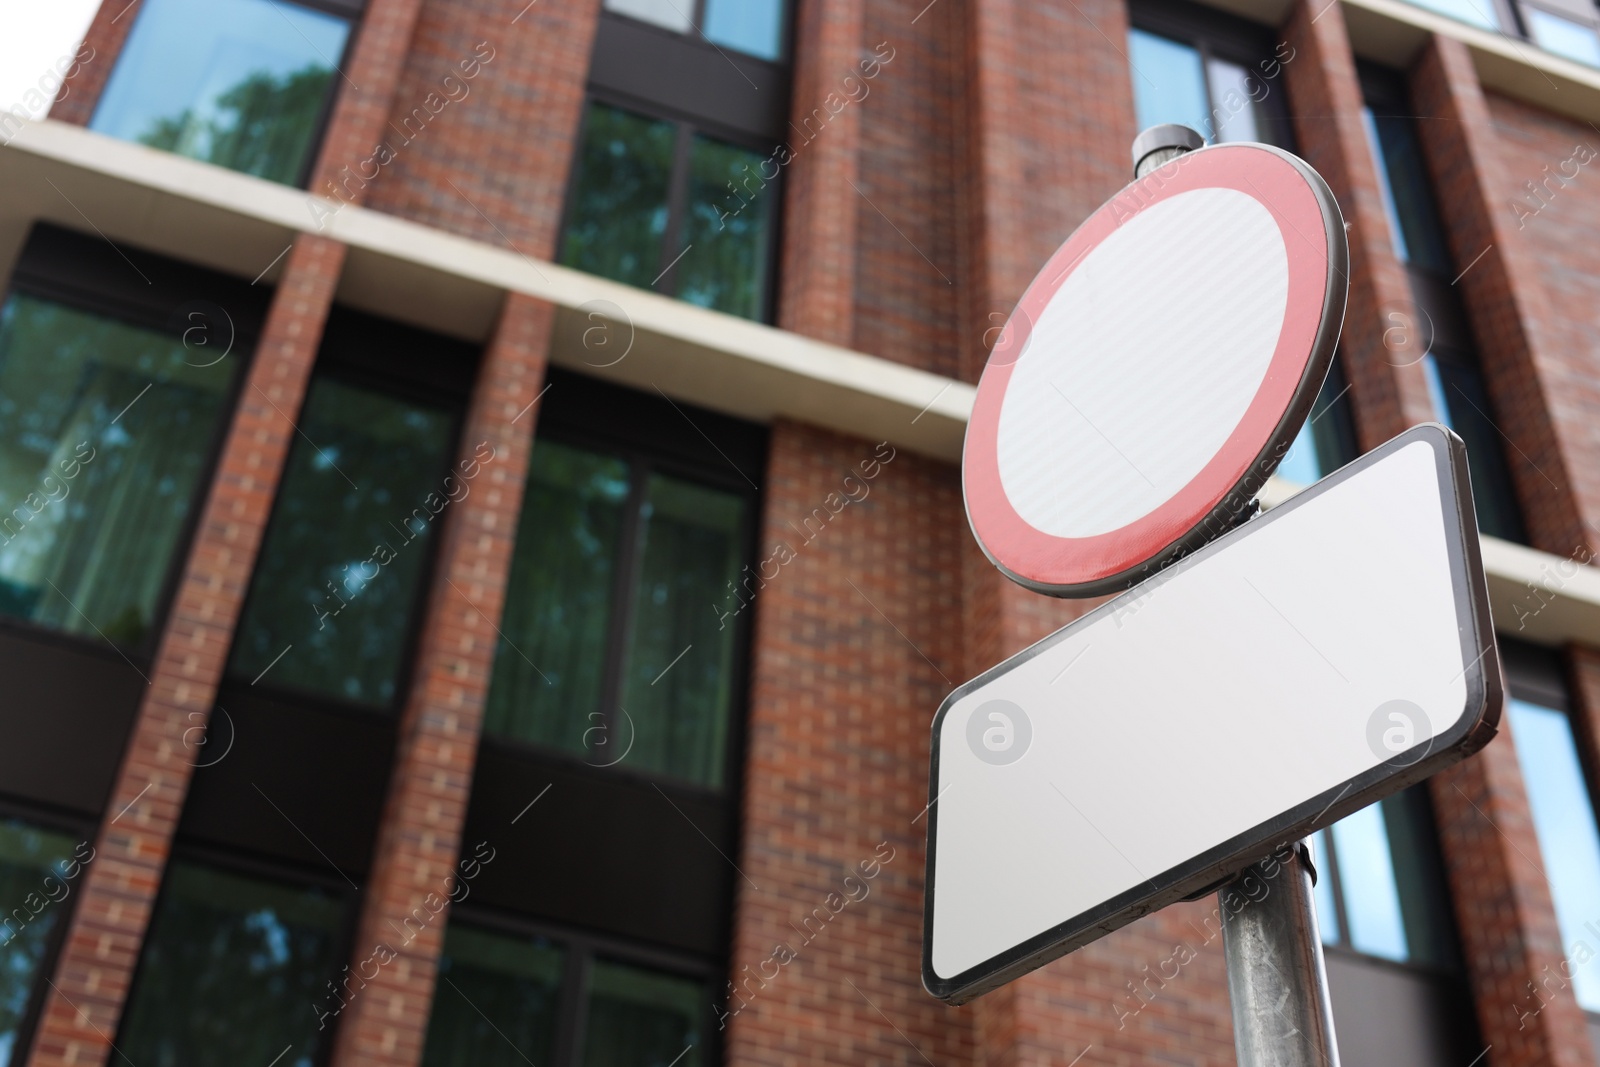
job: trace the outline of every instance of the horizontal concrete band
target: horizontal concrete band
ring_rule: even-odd
[[[470,339],[486,341],[506,291],[522,292],[558,306],[551,360],[610,380],[761,422],[787,417],[957,463],[975,389],[966,383],[670,299],[372,210],[339,206],[296,190],[56,122],[25,123],[0,153],[0,277],[8,273],[34,220],[48,220],[244,277],[272,280],[295,234],[318,231],[350,247],[336,299],[364,310]],[[1600,646],[1600,570],[1508,542],[1484,537],[1484,555],[1497,629],[1506,634],[1552,645],[1574,640]],[[1298,488],[1275,478],[1262,497],[1270,506]],[[1393,0],[1347,0],[1367,8]]]

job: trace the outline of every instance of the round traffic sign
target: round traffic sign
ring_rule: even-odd
[[[1282,150],[1259,144],[1224,144],[1184,154],[1125,187],[1069,236],[1028,288],[998,339],[983,372],[964,445],[963,482],[969,522],[986,555],[1008,576],[1035,591],[1062,596],[1092,596],[1121,590],[1230,527],[1271,474],[1308,414],[1331,362],[1344,312],[1348,253],[1342,217],[1329,188],[1309,165]]]

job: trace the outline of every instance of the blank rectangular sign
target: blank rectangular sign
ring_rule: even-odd
[[[933,721],[923,978],[933,995],[961,1003],[1163,906],[1206,888],[1272,851],[1471,754],[1492,738],[1503,698],[1462,442],[1441,426],[1415,428],[952,692]]]

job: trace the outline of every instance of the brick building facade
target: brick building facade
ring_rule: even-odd
[[[1593,1067],[1600,1046],[1600,850],[1593,818],[1600,787],[1600,218],[1600,42],[1587,0],[1481,8],[1475,0],[1158,0],[749,0],[535,0],[120,0],[100,7],[47,121],[0,113],[0,277],[10,277],[0,331],[5,508],[23,507],[0,552],[0,661],[15,682],[6,713],[17,741],[0,763],[11,931],[3,1061],[34,1066],[219,1062],[418,1065],[460,1062],[1098,1064],[1234,1062],[1226,980],[1210,899],[1166,909],[960,1009],[936,1003],[919,983],[928,722],[950,688],[1087,610],[1020,590],[985,561],[966,528],[959,482],[960,437],[989,343],[1038,267],[1081,220],[1129,179],[1129,143],[1144,121],[1193,121],[1214,139],[1273,139],[1320,169],[1349,223],[1351,296],[1324,424],[1268,500],[1420,421],[1448,420],[1473,448],[1491,591],[1518,713],[1483,754],[1323,839],[1325,935],[1344,1063]],[[74,424],[95,446],[74,512],[46,481]],[[146,569],[157,577],[122,603],[79,575]],[[336,542],[372,515],[396,532],[387,554]],[[119,546],[65,549],[73,521]],[[58,389],[44,369],[83,359]],[[111,502],[119,487],[167,510]]]

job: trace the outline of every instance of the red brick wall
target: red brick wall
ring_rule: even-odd
[[[488,0],[426,0],[403,78],[379,135],[394,152],[394,160],[380,167],[369,193],[369,206],[490,244],[510,245],[531,258],[548,259],[554,256],[600,2],[512,4]],[[433,108],[450,93],[461,98],[444,104],[417,136],[404,123],[416,107],[425,107],[430,93],[436,93]],[[477,75],[466,80],[461,64],[477,61]]]
[[[966,5],[965,25],[957,30],[966,46],[966,107],[957,124],[963,126],[961,166],[956,179],[964,207],[961,217],[964,277],[960,280],[963,322],[958,349],[962,378],[976,382],[989,346],[971,342],[1004,321],[1039,268],[1083,219],[1131,179],[1130,145],[1137,132],[1125,48],[1127,13],[1117,0],[1080,0],[1063,5],[997,0]]]
[[[332,1063],[340,1067],[408,1067],[420,1062],[461,843],[483,708],[486,699],[538,407],[532,403],[541,391],[554,306],[514,294],[507,299],[495,337],[486,352],[461,441],[458,468],[468,495],[450,506],[409,698],[401,718],[394,767],[349,967],[363,978],[376,969],[376,978],[360,986],[339,1019]],[[405,925],[412,915],[434,916],[425,926]],[[395,932],[411,929],[409,943]]]
[[[860,103],[850,101],[843,77],[861,75],[857,68],[863,46],[863,0],[801,0],[796,4],[791,119],[787,144],[792,160],[786,167],[777,320],[782,328],[846,347],[853,346],[855,330],[853,302],[857,270],[857,233],[864,206],[860,201],[860,147],[865,99]]]
[[[1532,544],[1550,551],[1569,554],[1576,546],[1596,543],[1594,531],[1585,530],[1575,504],[1569,471],[1577,458],[1562,447],[1552,413],[1562,401],[1552,388],[1562,360],[1549,328],[1551,306],[1529,248],[1519,239],[1503,199],[1510,184],[1502,169],[1501,149],[1467,48],[1456,40],[1434,36],[1412,72],[1412,100],[1422,118],[1417,125],[1432,174],[1454,259],[1462,272],[1459,282],[1494,409],[1491,414],[1506,441],[1505,454]]]
[[[1549,404],[1551,422],[1563,453],[1577,512],[1585,527],[1578,542],[1546,545],[1559,554],[1592,560],[1600,530],[1600,420],[1593,416],[1600,408],[1600,336],[1595,332],[1593,309],[1600,306],[1600,137],[1593,128],[1500,96],[1488,95],[1487,103],[1501,163],[1499,184],[1488,189],[1488,205],[1505,222],[1504,240],[1522,248],[1521,262],[1536,273],[1547,295],[1544,354],[1537,367],[1543,400]],[[1577,163],[1579,145],[1597,154],[1588,164]],[[1547,492],[1551,489],[1541,478],[1534,488]],[[1529,194],[1529,182],[1537,186],[1537,198]]]
[[[1282,34],[1289,47],[1279,86],[1288,91],[1298,149],[1330,185],[1345,218],[1350,252],[1348,301],[1339,351],[1351,385],[1350,397],[1361,448],[1372,449],[1412,425],[1435,418],[1419,362],[1425,350],[1423,321],[1412,304],[1409,283],[1394,252],[1375,163],[1361,118],[1362,96],[1341,6],[1316,0],[1299,0]]]
[[[901,0],[895,3],[868,3],[861,49],[894,56],[867,85],[871,92],[861,104],[860,194],[846,188],[857,222],[854,348],[949,376],[957,372],[960,347],[980,344],[980,337],[958,337],[961,277],[958,178],[962,131],[951,117],[960,114],[966,76],[960,33],[964,15],[960,4],[927,4],[927,0]]]
[[[808,543],[791,526],[839,491],[847,471],[875,458],[876,444],[782,421],[772,428],[761,539],[763,556],[786,542],[796,556],[757,595],[742,847],[735,859],[753,886],[740,880],[730,971],[740,981],[779,968],[765,987],[751,983],[743,1006],[727,1020],[727,1062],[744,1065],[974,1062],[970,1010],[948,1009],[927,996],[919,983],[924,821],[930,718],[961,674],[961,606],[950,581],[965,532],[954,468],[900,452],[878,471],[864,500],[850,504]],[[892,856],[869,882],[867,896],[846,906],[805,945],[795,928],[875,856],[881,842]],[[779,942],[790,942],[798,956],[785,965],[766,964]]]

